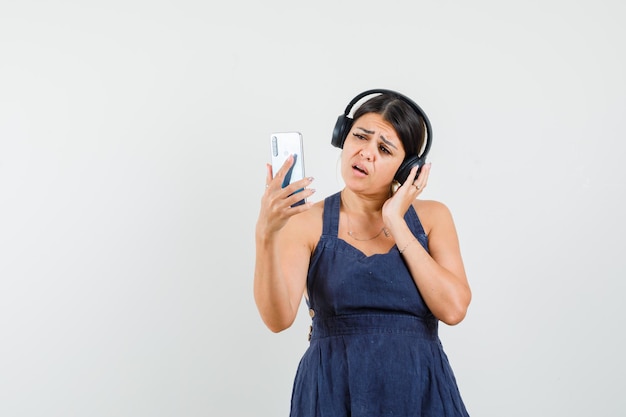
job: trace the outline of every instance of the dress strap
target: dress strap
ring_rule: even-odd
[[[335,237],[338,236],[339,221],[340,207],[340,192],[338,192],[328,197],[327,196],[324,202],[323,223],[323,230],[322,234]]]
[[[411,204],[405,216],[405,220],[410,229],[414,234],[418,234],[425,235],[425,232],[422,225],[420,220],[412,204]]]

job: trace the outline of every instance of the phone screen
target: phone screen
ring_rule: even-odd
[[[282,186],[283,188],[294,182],[304,178],[303,138],[300,132],[280,132],[271,134],[271,160],[273,172],[276,173],[282,166],[289,155],[294,155],[294,163],[284,178]],[[299,205],[305,203],[304,199],[293,205]],[[297,192],[302,191],[302,189],[295,191]]]

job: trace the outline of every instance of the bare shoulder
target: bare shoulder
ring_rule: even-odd
[[[448,207],[444,203],[433,200],[416,200],[413,204],[414,209],[415,209],[426,234],[429,234],[435,227],[451,225],[453,221],[451,213]]]
[[[322,232],[324,201],[318,201],[310,209],[296,215],[291,218],[285,228],[285,232],[291,242],[297,242],[308,245],[312,251],[318,242]]]

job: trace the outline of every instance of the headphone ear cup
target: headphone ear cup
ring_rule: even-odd
[[[332,145],[338,148],[342,148],[346,137],[352,125],[353,120],[345,115],[340,115],[338,118],[334,128],[333,133],[331,140]]]
[[[393,178],[397,181],[402,185],[407,179],[409,175],[412,168],[418,165],[418,170],[416,175],[416,179],[419,174],[421,170],[421,168],[424,164],[424,160],[423,160],[417,156],[412,156],[414,157],[407,158],[401,165]]]

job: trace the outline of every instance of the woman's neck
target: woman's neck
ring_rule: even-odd
[[[389,195],[383,196],[356,193],[345,187],[341,192],[341,199],[345,209],[356,215],[380,215],[382,212],[382,208],[385,202],[389,197]]]

